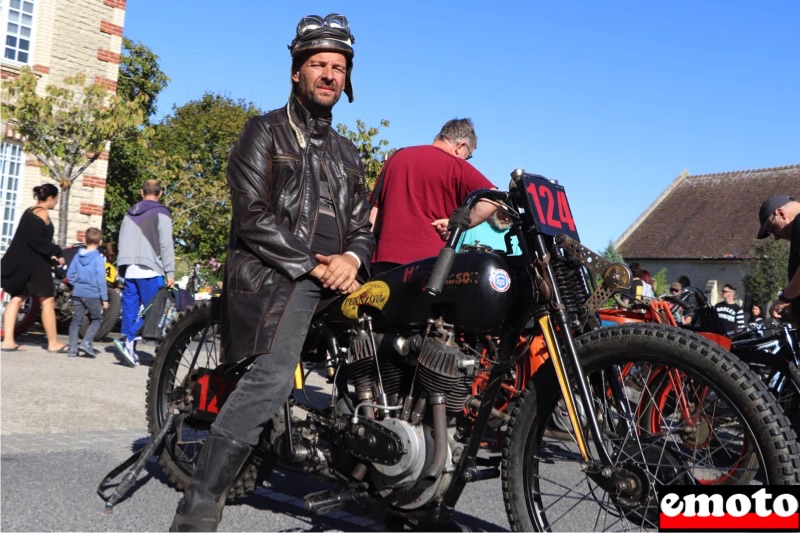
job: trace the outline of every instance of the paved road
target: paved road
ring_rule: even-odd
[[[133,452],[149,443],[144,414],[145,389],[153,345],[139,346],[143,365],[132,369],[117,362],[110,342],[95,344],[103,352],[96,358],[67,358],[65,354],[51,354],[42,348],[44,339],[41,332],[34,331],[18,339],[26,352],[4,352],[0,357],[0,443],[2,502],[0,531],[164,531],[168,527],[180,494],[169,487],[154,459],[147,464],[130,497],[119,503],[112,514],[103,514],[103,503],[94,491],[103,476]],[[381,514],[364,517],[343,511],[324,517],[310,515],[302,509],[301,495],[319,489],[312,478],[298,476],[280,470],[273,473],[267,484],[245,500],[228,505],[220,531],[385,531]],[[508,529],[498,480],[489,480],[468,486],[457,508],[456,518],[474,531],[500,531]]]

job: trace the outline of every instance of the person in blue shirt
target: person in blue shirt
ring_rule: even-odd
[[[90,357],[94,358],[98,352],[92,347],[92,342],[101,324],[103,311],[109,307],[105,270],[105,261],[98,248],[101,243],[101,231],[96,228],[89,228],[85,233],[86,246],[76,254],[69,266],[67,273],[67,280],[73,288],[72,298],[73,314],[69,329],[69,346],[68,357],[76,357],[79,351]],[[82,344],[78,345],[79,330],[87,313],[90,320],[89,326],[84,336]]]
[[[464,234],[460,244],[458,250],[465,246],[487,246],[496,251],[506,252],[505,237],[511,225],[511,218],[505,213],[501,209],[497,209],[486,221],[464,232]],[[512,251],[511,255],[521,255],[521,251],[517,242],[516,237],[512,237]]]

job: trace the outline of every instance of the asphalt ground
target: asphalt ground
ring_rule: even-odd
[[[104,503],[95,492],[106,473],[149,442],[145,417],[145,390],[155,345],[139,343],[138,352],[143,365],[131,369],[118,361],[110,337],[94,344],[102,352],[94,359],[46,352],[43,331],[35,329],[16,339],[25,351],[3,352],[0,356],[0,531],[167,531],[181,494],[172,488],[153,457],[146,465],[128,497],[119,502],[110,515],[103,512]],[[309,514],[302,508],[302,495],[325,488],[313,478],[277,469],[265,485],[247,498],[227,505],[219,531],[386,531],[380,511],[364,517],[357,509],[347,509],[323,517]],[[508,531],[498,479],[468,485],[458,505],[454,518],[474,531]]]

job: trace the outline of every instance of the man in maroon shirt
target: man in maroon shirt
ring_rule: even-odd
[[[477,146],[477,137],[470,119],[452,119],[445,124],[431,145],[409,147],[399,150],[385,162],[383,173],[383,184],[372,193],[379,195],[373,201],[371,217],[377,241],[372,258],[373,274],[378,274],[398,265],[437,255],[443,245],[441,234],[446,226],[446,220],[472,191],[484,188],[497,188],[468,162]],[[479,224],[494,212],[495,206],[482,200],[472,209],[471,226]]]

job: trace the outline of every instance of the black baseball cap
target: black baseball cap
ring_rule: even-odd
[[[760,229],[757,235],[757,239],[762,239],[767,238],[769,234],[766,227],[775,210],[784,206],[795,199],[794,198],[786,195],[775,195],[764,201],[761,206],[759,212]]]

